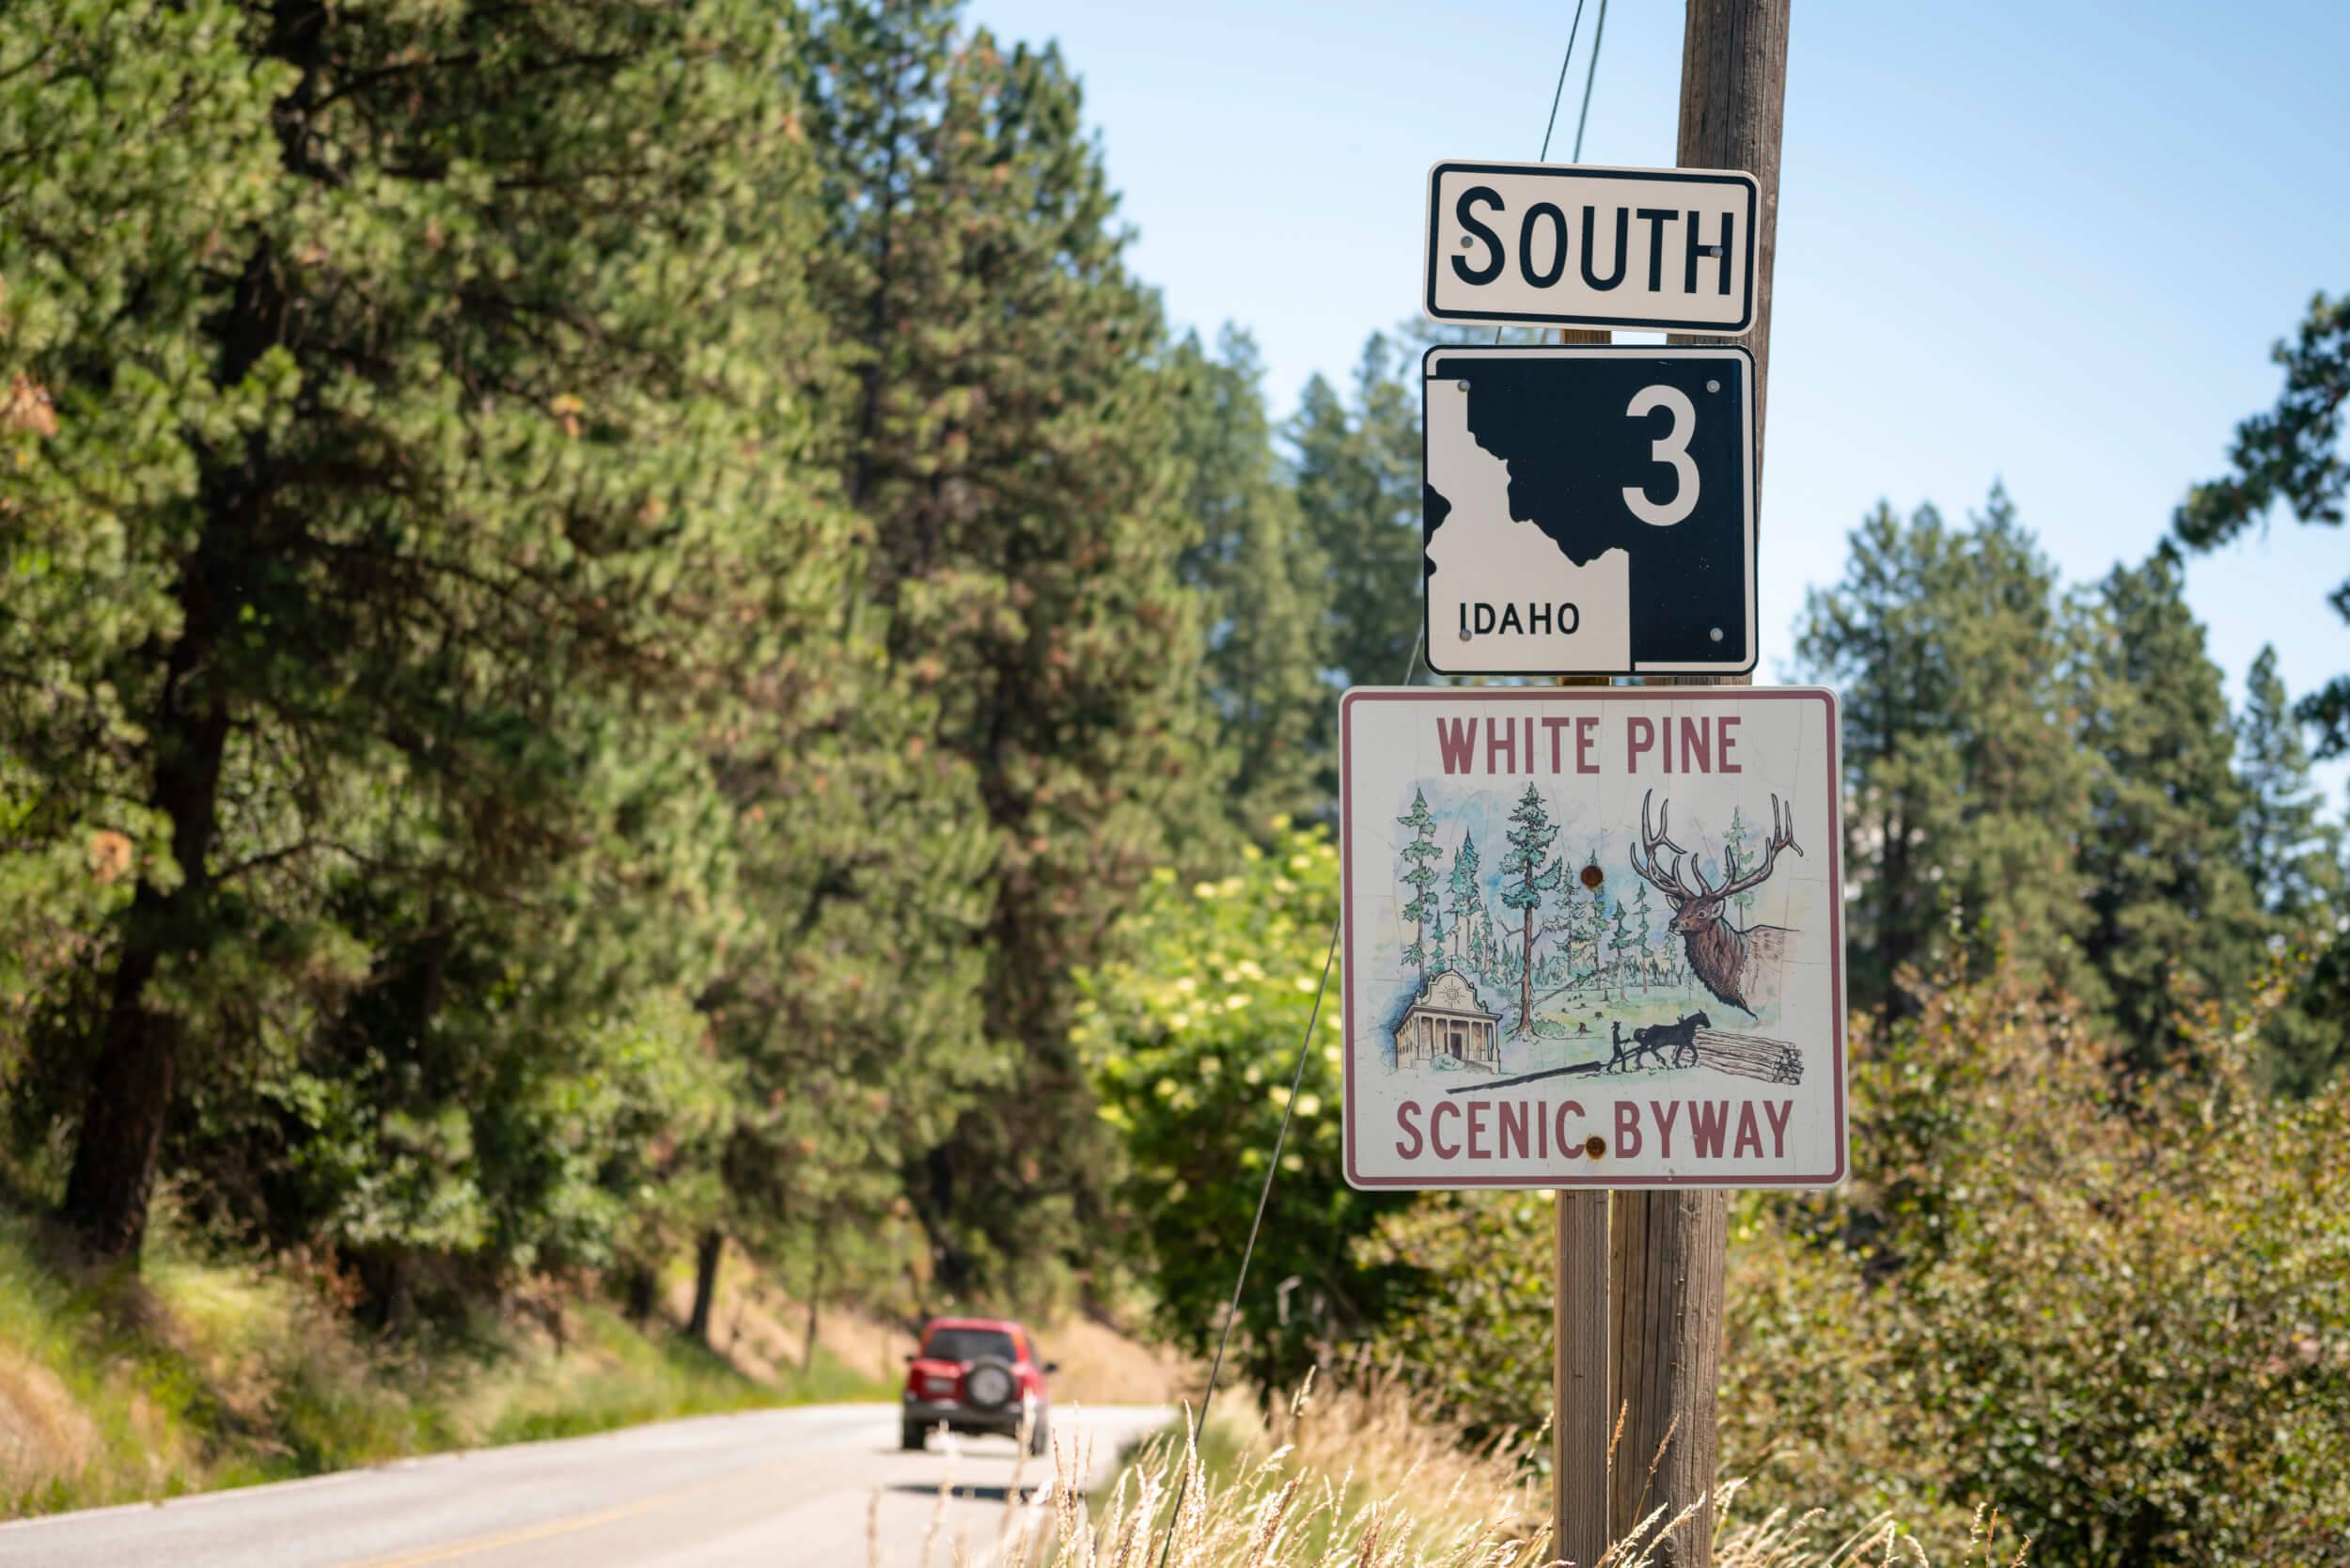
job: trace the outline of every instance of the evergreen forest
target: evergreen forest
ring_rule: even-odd
[[[1340,1178],[1333,1006],[1293,1105],[1286,1090],[1334,917],[1337,695],[1413,668],[1420,541],[1418,323],[1371,332],[1350,376],[1271,388],[1246,331],[1178,332],[1127,258],[1129,236],[1071,61],[932,0],[14,1],[0,19],[0,1201],[55,1268],[133,1291],[156,1243],[331,1278],[338,1314],[395,1341],[550,1291],[642,1312],[660,1279],[690,1272],[697,1336],[728,1266],[905,1322],[954,1308],[1115,1315],[1206,1356],[1282,1113],[1295,1112],[1235,1349],[1259,1388],[1375,1361],[1452,1413],[1540,1422],[1547,1222],[1530,1195],[1406,1200]],[[2350,305],[2320,297],[2280,347],[2278,405],[2247,414],[2227,468],[2131,535],[2160,542],[2092,582],[2063,579],[2025,494],[1861,516],[1773,666],[1842,694],[1856,1179],[1839,1194],[1737,1200],[1724,1458],[1803,1506],[2014,1509],[2059,1563],[2293,1560],[2350,1511],[2350,1197],[2339,1172],[2350,1032],[2343,819],[2311,767],[2350,751],[2350,675],[2312,693],[2214,661],[2184,588],[2190,561],[2260,525],[2341,527]],[[1643,888],[1569,893],[1541,951],[1501,953],[1476,886],[1503,841],[1410,865],[1426,951],[1540,986],[1644,988],[1679,955]],[[2232,1513],[2186,1478],[2230,1475]],[[2183,1315],[2191,1281],[2231,1310]]]

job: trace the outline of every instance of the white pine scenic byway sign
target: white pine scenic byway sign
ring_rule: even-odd
[[[1426,650],[1428,666],[1441,674],[1743,674],[1756,664],[1753,358],[1737,347],[1600,345],[1556,347],[1448,347],[1430,350],[1422,361]]]
[[[1727,170],[1612,168],[1579,165],[1452,161],[1436,164],[1429,174],[1423,305],[1428,316],[1442,321],[1742,335],[1752,325],[1758,185],[1751,174]]]
[[[1345,1150],[1347,1179],[1361,1188],[1832,1186],[1846,1169],[1838,711],[1825,688],[1357,688],[1341,699]]]

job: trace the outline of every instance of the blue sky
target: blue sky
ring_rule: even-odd
[[[2153,547],[2188,483],[2217,474],[2233,423],[2274,400],[2280,377],[2265,356],[2318,290],[2350,291],[2350,96],[2339,88],[2350,44],[2350,7],[2331,5],[1920,5],[1801,0],[1792,32],[1760,558],[1764,675],[1784,671],[1804,591],[1841,572],[1845,531],[1877,500],[1972,510],[1997,478],[2069,576],[2088,579]],[[971,16],[1006,39],[1058,39],[1082,80],[1136,241],[1131,259],[1181,325],[1248,327],[1262,348],[1275,408],[1286,412],[1308,375],[1348,373],[1366,336],[1416,309],[1425,170],[1440,157],[1534,157],[1574,5],[1326,5],[1195,0],[1180,6],[1047,0],[974,0]],[[2350,571],[2350,536],[2279,520],[2266,534],[2190,566],[2189,591],[2234,690],[2263,642],[2275,641],[2295,694],[2350,666],[2350,636],[2323,599]],[[1584,149],[1586,162],[1660,166],[1673,163],[1683,7],[1661,0],[1612,0]],[[1553,159],[1567,155],[1598,0],[1590,0]]]

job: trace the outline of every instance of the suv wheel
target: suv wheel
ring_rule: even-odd
[[[901,1450],[906,1451],[921,1451],[926,1448],[927,1429],[919,1423],[909,1421],[902,1423],[901,1437]]]
[[[1028,1447],[1031,1455],[1042,1456],[1049,1452],[1050,1439],[1048,1419],[1041,1410],[1035,1417],[1031,1425]]]

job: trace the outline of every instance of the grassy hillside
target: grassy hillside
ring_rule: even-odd
[[[893,1391],[819,1345],[808,1370],[746,1367],[683,1341],[662,1316],[640,1328],[600,1303],[552,1301],[399,1344],[364,1337],[316,1277],[201,1261],[175,1247],[167,1234],[150,1243],[142,1283],[77,1279],[59,1268],[40,1229],[19,1214],[0,1210],[0,1517],[158,1497],[189,1491],[285,1479],[435,1450],[582,1434],[650,1419],[784,1403],[888,1397]]]

